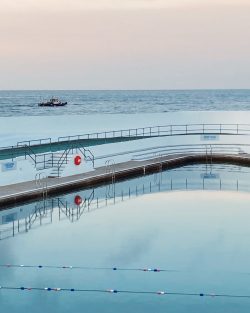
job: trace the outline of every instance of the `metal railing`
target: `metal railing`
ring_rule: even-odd
[[[88,161],[92,162],[93,168],[95,164],[95,157],[94,155],[90,150],[83,147],[78,146],[76,149],[78,150],[76,151],[80,151],[82,155],[83,155],[86,161]]]
[[[81,205],[75,206],[62,198],[58,198],[48,199],[45,204],[42,200],[34,205],[34,211],[31,213],[27,213],[27,216],[0,225],[0,240],[12,237],[19,233],[24,233],[37,226],[51,224],[54,219],[52,215],[58,212],[60,222],[62,214],[72,222],[78,221],[84,213],[89,213],[96,210],[104,208],[110,205],[114,205],[124,201],[150,193],[157,193],[162,191],[187,190],[198,190],[239,191],[250,192],[250,185],[247,179],[242,181],[237,178],[221,179],[220,177],[214,176],[211,183],[211,179],[206,179],[205,175],[202,179],[183,177],[174,179],[170,176],[168,176],[163,179],[155,180],[152,175],[152,181],[146,181],[140,184],[133,185],[128,185],[127,181],[122,188],[113,193],[111,197],[104,193],[98,197],[98,192],[93,189],[89,196],[85,198]],[[46,218],[48,223],[45,223]]]
[[[95,158],[96,161],[104,159],[108,159],[117,157],[122,156],[131,156],[132,160],[143,160],[155,158],[160,158],[164,156],[172,155],[189,154],[205,154],[207,155],[216,153],[225,154],[238,154],[242,155],[247,154],[247,149],[250,153],[250,144],[192,144],[186,145],[165,145],[148,148],[129,150],[112,154],[97,156]]]
[[[52,138],[44,138],[20,141],[15,145],[0,147],[0,151],[3,150],[20,148],[28,146],[30,147],[48,144],[50,145],[58,142],[62,142],[75,141],[85,139],[99,139],[122,138],[147,137],[166,136],[181,135],[204,134],[220,134],[243,135],[250,135],[250,124],[236,124],[216,123],[204,124],[180,124],[164,125],[145,127],[125,129],[80,134],[69,136],[61,136],[57,138],[59,139],[53,141]]]
[[[52,139],[50,138],[43,138],[41,139],[28,140],[22,141],[17,142],[17,147],[30,146],[46,144],[50,144],[52,143]]]
[[[25,158],[29,157],[39,169],[46,169],[56,167],[60,170],[61,166],[67,162],[67,156],[73,144],[75,144],[74,148],[77,148],[87,160],[92,161],[94,167],[95,158],[91,151],[83,147],[80,142],[71,142],[86,139],[98,139],[121,138],[144,138],[162,136],[189,135],[196,134],[202,134],[217,135],[221,134],[240,135],[250,135],[250,124],[217,124],[178,124],[137,128],[125,129],[110,131],[91,133],[79,135],[59,137],[57,141],[53,142],[51,138],[46,138],[31,140],[19,141],[16,146],[12,146],[0,148],[0,156],[2,154],[7,159],[12,159],[12,160],[22,152]],[[66,142],[66,147],[60,160],[55,160],[54,156],[52,152],[40,154],[36,153],[33,149],[34,146],[48,144],[50,145],[57,142]],[[132,152],[126,152],[109,155],[112,157],[127,154]],[[185,148],[185,152],[194,152],[189,144],[189,149]],[[175,153],[180,151],[170,151],[168,146],[168,153]],[[157,152],[165,155],[167,151]],[[200,146],[207,147],[204,149],[208,149],[206,144]],[[110,156],[97,157],[99,159]],[[213,144],[213,149],[217,145]],[[195,151],[198,152],[198,147]]]
[[[95,162],[96,161],[104,159],[112,159],[115,163],[115,157],[122,156],[131,156],[131,160],[143,161],[144,160],[157,159],[160,161],[164,157],[170,156],[191,155],[206,155],[208,158],[216,154],[231,155],[240,155],[241,157],[250,153],[250,144],[200,144],[178,145],[159,146],[148,148],[132,150],[106,155],[95,157],[90,150],[79,146],[76,144],[72,144],[71,147],[63,151],[59,159],[56,159],[53,153],[41,154],[35,155],[29,146],[25,156],[25,157],[29,156],[34,162],[36,167],[40,170],[54,168],[60,177],[60,171],[63,165],[68,163],[69,155],[74,153],[74,151],[83,155],[85,160],[92,162],[94,168]]]
[[[36,164],[36,155],[35,153],[30,146],[25,146],[25,158],[26,160],[28,155],[35,164]]]
[[[51,163],[51,168],[55,168],[57,172],[58,178],[60,175],[60,171],[62,167],[64,164],[68,164],[69,156],[69,155],[74,153],[75,150],[75,153],[81,153],[83,156],[85,161],[91,161],[94,168],[94,164],[95,158],[91,151],[88,149],[83,148],[85,147],[78,147],[74,145],[64,151],[59,159]],[[53,153],[52,155],[52,160],[53,158]]]
[[[0,224],[0,240],[10,238],[8,237],[13,237],[17,234],[27,233],[29,230],[37,226],[47,225],[52,223],[53,205],[48,201],[46,201],[45,206],[43,202],[39,202],[35,204],[33,212],[29,212],[26,216],[19,219],[19,218],[8,223],[2,224]],[[45,222],[46,219],[46,224]]]
[[[111,131],[98,132],[83,134],[79,134],[71,136],[64,136],[58,137],[58,142],[67,141],[74,141],[86,139],[105,139],[116,138],[145,137],[168,136],[180,135],[203,134],[215,134],[250,135],[250,124],[232,124],[216,123],[208,124],[202,123],[204,124],[179,124],[165,125],[146,127],[137,128],[123,129]]]
[[[36,164],[41,162],[41,156],[31,148],[46,145],[50,145],[58,143],[63,143],[67,146],[64,147],[65,150],[70,149],[73,141],[87,140],[104,139],[134,139],[139,139],[151,137],[167,136],[203,134],[212,135],[218,135],[222,134],[233,135],[250,135],[250,124],[224,124],[180,124],[166,125],[137,128],[123,129],[119,130],[99,132],[60,137],[54,142],[51,138],[44,138],[24,141],[20,141],[15,145],[0,148],[0,156],[4,156],[7,159],[13,159],[21,155],[30,156]],[[45,159],[52,153],[51,152],[43,154]],[[84,148],[81,144],[79,141],[78,148]],[[38,154],[40,161],[36,160]]]
[[[90,150],[83,147],[79,147],[73,146],[64,151],[59,159],[53,167],[56,167],[57,171],[58,177],[60,176],[60,171],[63,164],[67,164],[68,162],[68,156],[71,152],[73,154],[75,149],[76,154],[80,152],[83,155],[85,160],[87,161],[91,161],[94,168],[94,160],[95,160],[94,156]]]
[[[250,152],[250,145],[246,144],[206,144],[208,145],[200,144],[193,144],[189,145],[174,145],[157,148],[154,150],[150,149],[151,151],[144,150],[143,153],[133,155],[133,160],[146,160],[154,158],[160,158],[168,156],[189,155],[201,155],[212,156],[218,154],[226,156],[227,155],[249,155],[244,148]]]
[[[85,211],[86,213],[86,209],[89,211],[90,206],[94,198],[95,192],[95,190],[93,189],[90,195],[86,198],[84,198],[82,203],[78,205],[74,206],[70,205],[71,204],[67,201],[63,201],[63,199],[59,198],[57,200],[59,210],[59,221],[61,218],[61,211],[71,222],[75,222],[80,219],[80,218]]]
[[[71,143],[69,148],[68,148],[61,152],[62,153],[59,159],[54,155],[58,155],[58,152],[56,153],[51,152],[42,154],[36,154],[34,150],[33,152],[32,146],[24,145],[22,146],[25,159],[29,158],[34,164],[35,167],[39,170],[43,170],[52,168],[56,168],[59,174],[60,170],[63,165],[68,163],[68,155],[73,152],[80,153],[83,155],[85,160],[88,161],[92,162],[94,168],[94,166],[95,158],[93,154],[90,150],[80,146],[81,145],[73,144]],[[9,154],[9,158],[13,160],[15,157],[13,153]]]
[[[113,194],[115,194],[115,161],[112,159],[110,159],[105,162],[105,172],[106,174],[111,176],[111,184],[108,184],[106,187],[106,197],[112,197]]]

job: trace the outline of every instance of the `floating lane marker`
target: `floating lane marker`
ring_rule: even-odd
[[[99,267],[79,266],[69,266],[63,265],[65,266],[57,265],[28,265],[20,264],[22,265],[12,264],[0,264],[0,267],[5,268],[29,268],[48,269],[67,269],[86,270],[103,270],[122,271],[134,271],[153,272],[157,273],[160,272],[180,272],[177,270],[168,269],[150,268],[132,268],[112,267]]]
[[[197,293],[179,292],[157,291],[129,290],[107,289],[82,289],[70,288],[48,287],[23,287],[25,286],[18,287],[4,286],[0,286],[0,291],[31,291],[64,292],[80,292],[85,293],[107,293],[118,294],[118,293],[129,294],[153,295],[166,296],[166,295],[173,296],[181,296],[204,297],[208,297],[213,298],[217,297],[232,298],[250,299],[250,295],[230,294],[202,293]]]

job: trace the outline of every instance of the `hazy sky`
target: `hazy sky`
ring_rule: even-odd
[[[250,0],[0,0],[0,89],[178,89],[201,88],[250,88]]]

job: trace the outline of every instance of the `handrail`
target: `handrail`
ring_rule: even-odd
[[[158,136],[183,134],[183,135],[199,133],[200,134],[213,132],[217,134],[222,134],[225,132],[232,132],[229,134],[245,135],[250,134],[250,124],[222,123],[192,123],[188,124],[173,124],[152,126],[135,128],[123,129],[107,131],[89,133],[73,135],[69,136],[62,136],[58,137],[56,141],[53,141],[51,137],[21,141],[20,141],[15,145],[0,147],[0,151],[3,150],[21,148],[25,146],[32,146],[46,144],[52,144],[57,142],[78,140],[85,139],[105,139],[121,137],[135,137]]]
[[[67,157],[71,150],[76,149],[80,151],[85,158],[87,160],[91,161],[94,167],[94,164],[95,158],[93,154],[90,150],[83,147],[77,146],[77,144],[71,144],[68,148],[63,151],[61,156],[59,160],[54,161],[54,155],[56,155],[52,152],[41,154],[36,154],[34,150],[33,152],[32,146],[26,146],[28,145],[23,146],[25,159],[28,155],[29,156],[39,170],[47,169],[51,168],[56,167],[59,173],[60,169],[63,164],[67,163]],[[15,157],[14,154],[10,154],[12,155],[7,155],[9,156],[13,159]]]
[[[57,141],[54,141],[50,138],[46,138],[22,141],[17,142],[17,144],[12,146],[0,147],[0,152],[6,150],[12,150],[9,153],[3,152],[5,156],[12,159],[19,155],[16,149],[21,149],[27,147],[33,147],[48,144],[53,144],[65,142],[69,145],[74,141],[85,140],[93,140],[101,139],[105,140],[119,138],[138,139],[143,138],[165,136],[188,135],[200,135],[211,134],[218,135],[222,134],[233,135],[250,135],[250,124],[209,123],[198,124],[175,124],[144,127],[99,132],[58,137]],[[35,154],[34,150],[31,154]]]
[[[113,204],[128,200],[135,196],[136,197],[145,194],[153,193],[165,190],[165,191],[182,190],[221,190],[250,191],[249,186],[244,179],[240,180],[237,178],[233,179],[229,178],[222,179],[216,176],[210,177],[216,179],[217,183],[213,184],[214,188],[211,188],[211,184],[206,184],[206,175],[197,180],[186,176],[173,179],[170,175],[167,180],[152,183],[150,180],[142,184],[123,187],[119,192],[117,192],[111,200],[115,198],[116,200],[111,202]],[[8,223],[0,224],[0,240],[15,236],[16,234],[26,232],[34,225],[38,217],[45,218],[50,211],[51,215],[55,212],[58,212],[60,221],[60,212],[63,212],[68,218],[74,209],[68,202],[64,203],[61,198],[57,198],[57,202],[58,206],[58,211],[54,211],[53,198],[50,206],[48,201],[44,209],[44,214],[41,214],[41,209],[36,206],[33,214],[29,217],[27,212],[27,216],[21,217]],[[85,211],[86,203],[88,201],[88,213],[108,206],[109,203],[104,195],[99,197],[94,195],[95,193],[95,189],[93,189],[89,197],[85,199],[80,210],[78,211],[77,219],[71,221],[75,221],[79,220]],[[63,208],[70,211],[68,212],[63,211]],[[93,202],[93,206],[89,205]],[[52,223],[54,219],[50,219]],[[24,225],[25,229],[22,229]]]
[[[27,155],[28,154],[28,155],[35,163],[36,166],[36,155],[34,151],[29,147],[31,146],[26,146],[25,144],[25,160]],[[27,153],[26,149],[31,152],[31,153]],[[32,156],[33,154],[34,156],[35,157]]]
[[[30,215],[28,219],[27,225],[27,227],[28,225],[30,230],[33,224],[34,224],[37,219],[38,215],[41,219],[42,216],[46,216],[47,212],[47,210],[51,210],[51,208],[50,208],[48,203],[43,203],[43,207],[42,208],[38,207],[38,203],[37,202],[35,209],[35,211]]]
[[[46,169],[51,167],[51,166],[49,167],[48,168],[47,163],[51,160],[52,160],[52,164],[53,166],[53,154],[51,151],[50,153],[40,154],[36,154],[36,166],[41,165],[39,164],[43,164],[43,167],[39,169]]]
[[[62,154],[57,163],[58,178],[60,176],[59,173],[60,175],[60,170],[61,166],[65,163],[67,163],[68,155],[73,148],[69,148],[65,150]]]
[[[85,158],[87,160],[91,161],[94,168],[94,166],[95,158],[93,154],[90,150],[83,147],[78,147],[77,149],[80,151]],[[89,156],[87,156],[86,152],[87,152],[91,155]]]
[[[133,160],[151,159],[156,157],[158,156],[162,157],[180,154],[192,154],[196,155],[203,154],[210,156],[217,154],[232,155],[247,154],[246,152],[241,149],[241,145],[222,145],[224,144],[218,145],[210,145],[212,144],[206,145],[200,145],[196,144],[198,145],[191,145],[179,146],[167,147],[163,150],[153,151],[141,154],[137,154],[133,156]],[[250,145],[247,146],[250,148]]]
[[[52,140],[50,137],[48,138],[37,139],[29,140],[21,141],[17,142],[17,147],[21,147],[26,145],[31,146],[33,145],[32,143],[35,143],[34,145],[36,145],[36,143],[37,143],[41,145],[45,140],[45,143],[43,144],[49,143],[47,144],[51,144]],[[49,142],[46,142],[47,141]]]
[[[90,150],[83,147],[78,147],[77,145],[73,144],[73,145],[65,150],[62,154],[60,158],[56,164],[57,164],[56,169],[57,167],[58,176],[59,178],[60,172],[60,168],[61,168],[63,164],[67,163],[67,159],[70,152],[72,149],[72,152],[75,148],[77,152],[78,150],[81,152],[85,159],[90,160],[92,163],[94,168],[94,160],[95,160],[94,156]],[[87,156],[87,152],[86,154],[87,151],[90,155],[91,156]]]
[[[75,208],[70,205],[66,199],[66,202],[64,203],[61,198],[58,198],[57,200],[59,209],[69,218],[71,217],[72,218],[71,220],[73,223],[75,214],[74,215],[74,210],[77,210],[77,219],[75,220],[79,220],[82,215],[83,214],[86,207],[89,209],[89,205],[90,205],[94,198],[94,193],[95,192],[94,188],[88,198],[85,198],[83,202]],[[66,209],[66,213],[65,211]]]
[[[204,123],[196,124],[178,124],[162,125],[136,128],[124,129],[109,131],[97,132],[84,134],[80,134],[69,136],[62,136],[58,137],[58,142],[67,141],[79,140],[84,139],[104,139],[122,137],[143,137],[150,136],[148,137],[156,136],[184,134],[191,134],[197,132],[200,134],[204,134],[209,132],[213,132],[217,134],[222,134],[229,131],[233,134],[250,134],[250,124],[244,124],[222,123]]]
[[[71,142],[83,139],[98,139],[121,138],[144,138],[162,136],[187,135],[198,134],[204,135],[205,134],[212,134],[217,135],[221,134],[242,135],[250,135],[250,124],[216,123],[212,123],[208,124],[204,123],[198,124],[178,124],[164,125],[145,127],[125,129],[111,131],[99,132],[72,136],[58,137],[57,142],[52,142],[51,138],[38,139],[18,142],[16,146],[12,146],[5,148],[0,148],[0,150],[12,150],[2,154],[7,158],[13,159],[20,154],[14,149],[24,149],[23,152],[26,158],[27,155],[34,161],[36,165],[43,163],[43,168],[49,168],[46,166],[48,159],[47,157],[52,155],[52,164],[53,162],[53,153],[38,154],[31,148],[38,144],[50,144],[58,142],[67,141],[68,145],[65,151],[72,149],[71,145],[74,144],[76,149],[83,149],[82,154],[94,163],[95,158],[91,151],[80,146],[80,143],[74,142]],[[58,161],[58,167],[60,168],[64,162],[64,159],[61,165]],[[61,157],[64,158],[64,153]],[[87,156],[89,154],[89,159]]]
[[[113,154],[104,155],[95,157],[96,160],[106,159],[118,156],[133,154],[141,152],[144,157],[147,154],[160,153],[159,149],[163,149],[169,151],[177,152],[179,153],[184,151],[185,152],[191,152],[198,149],[198,147],[205,147],[207,148],[202,151],[208,151],[212,147],[213,151],[218,149],[220,148],[224,148],[223,152],[224,151],[225,152],[228,147],[227,152],[228,151],[232,151],[232,148],[237,151],[241,153],[245,151],[243,151],[239,148],[246,147],[244,148],[248,147],[250,153],[250,144],[189,144],[191,145],[185,144],[187,145],[171,145],[157,146],[148,148],[138,149],[121,152],[120,152]]]
[[[94,199],[95,191],[95,189],[93,189],[91,193],[87,199],[86,197],[84,202],[85,206],[82,206],[80,209],[78,219],[79,220],[84,212],[84,210],[87,202],[88,210],[89,212],[90,205]]]

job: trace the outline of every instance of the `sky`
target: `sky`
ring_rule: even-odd
[[[250,0],[39,0],[0,0],[0,90],[13,89],[172,89],[250,88]]]

